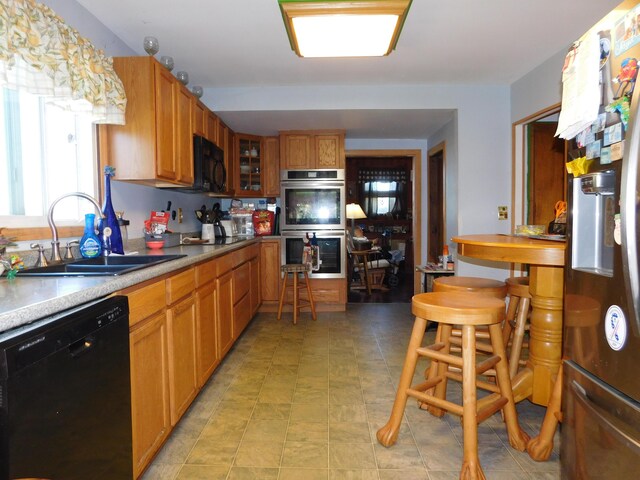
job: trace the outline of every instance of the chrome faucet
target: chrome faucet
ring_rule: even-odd
[[[53,216],[54,208],[59,201],[65,198],[73,196],[83,198],[91,202],[96,208],[99,218],[103,217],[100,205],[98,203],[93,197],[81,192],[72,192],[61,196],[54,200],[51,204],[48,211],[48,223],[50,227],[52,236],[52,251],[50,261],[50,263],[62,263],[62,260],[60,252],[60,245],[57,228],[53,220]]]

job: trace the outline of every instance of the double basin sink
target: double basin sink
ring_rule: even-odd
[[[41,267],[26,269],[19,272],[17,276],[52,276],[56,277],[61,276],[114,276],[121,275],[149,267],[187,256],[185,255],[132,255],[128,256],[113,256],[99,257],[88,259],[81,259],[61,264],[57,264]]]

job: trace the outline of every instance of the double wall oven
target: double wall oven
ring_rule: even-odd
[[[312,278],[344,278],[346,270],[345,223],[345,173],[343,169],[316,169],[312,170],[283,170],[281,176],[281,191],[282,213],[280,221],[282,243],[281,254],[283,263],[302,263],[303,248],[306,237],[313,239],[314,234],[319,249],[320,259],[319,269],[311,272]]]

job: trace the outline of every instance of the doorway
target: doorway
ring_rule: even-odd
[[[420,150],[355,150],[346,152],[346,177],[347,203],[354,203],[370,201],[371,192],[365,193],[362,174],[370,170],[389,170],[389,174],[394,176],[400,168],[406,169],[406,207],[400,216],[394,214],[378,215],[357,222],[365,227],[365,237],[378,238],[382,232],[389,232],[393,248],[403,244],[405,260],[402,264],[401,280],[399,284],[386,290],[370,295],[349,295],[349,302],[385,303],[410,302],[413,292],[419,292],[421,277],[416,274],[414,266],[420,257],[421,239],[421,221],[420,217],[421,193],[421,161],[422,155]],[[360,198],[364,195],[369,196],[369,200]],[[363,202],[362,207],[366,206]]]
[[[428,202],[428,236],[427,243],[428,247],[427,256],[427,261],[437,263],[446,242],[445,213],[445,144],[441,143],[428,151],[427,162]]]

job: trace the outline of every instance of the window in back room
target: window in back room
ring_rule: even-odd
[[[0,87],[0,168],[0,225],[10,227],[45,226],[47,210],[52,201],[64,193],[79,191],[95,197],[97,168],[94,148],[95,128],[89,116],[72,113],[47,102],[49,98]],[[86,207],[76,198],[68,198],[56,207],[56,220],[63,224],[80,222]]]

